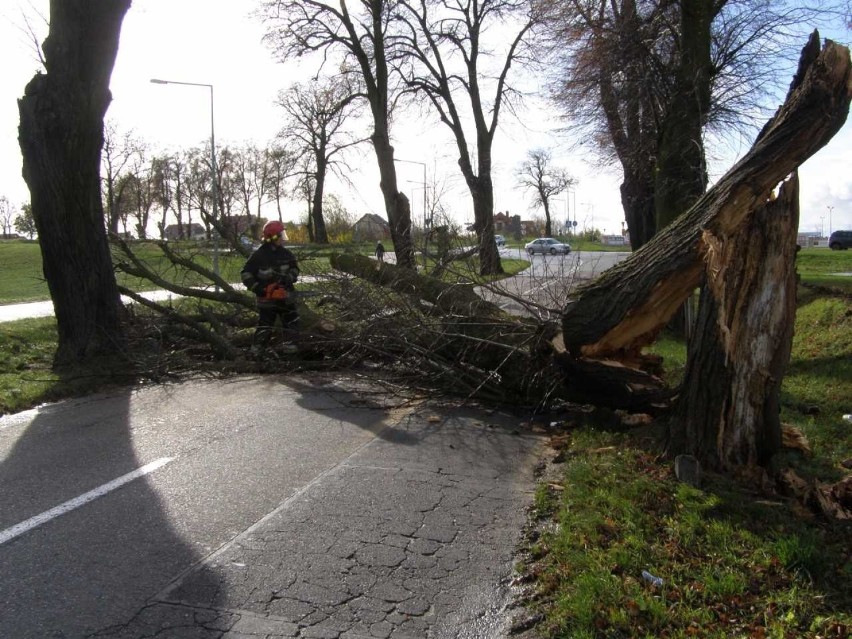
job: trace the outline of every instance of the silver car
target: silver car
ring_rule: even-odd
[[[556,255],[557,253],[568,254],[571,250],[570,245],[563,243],[553,238],[539,238],[525,245],[525,249],[530,256],[536,253]]]

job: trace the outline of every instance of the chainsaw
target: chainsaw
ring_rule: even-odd
[[[274,282],[267,285],[264,290],[263,298],[274,300],[284,300],[289,296],[288,292],[280,282]]]

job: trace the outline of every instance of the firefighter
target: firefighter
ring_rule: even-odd
[[[262,233],[263,244],[250,256],[241,272],[241,280],[246,287],[257,296],[258,322],[252,347],[252,353],[259,356],[265,354],[270,342],[276,319],[280,317],[286,344],[284,351],[295,351],[299,333],[299,318],[296,305],[294,284],[298,278],[299,272],[298,263],[294,254],[282,244],[285,238],[284,225],[279,221],[273,220],[264,225]]]

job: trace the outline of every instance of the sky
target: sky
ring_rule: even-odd
[[[282,126],[282,111],[274,104],[279,91],[310,76],[313,66],[303,63],[277,64],[261,40],[263,26],[248,14],[255,5],[253,0],[213,3],[208,0],[135,0],[124,20],[119,50],[111,84],[113,100],[106,116],[123,131],[131,131],[160,150],[175,150],[205,143],[210,138],[210,91],[204,87],[151,84],[150,78],[214,85],[214,126],[217,145],[270,141]],[[557,197],[555,219],[577,219],[580,228],[595,227],[609,234],[621,231],[623,216],[619,193],[620,176],[616,168],[604,169],[568,150],[568,143],[554,133],[561,126],[555,115],[539,104],[532,105],[520,122],[505,118],[494,145],[495,212],[506,211],[530,219],[542,213],[529,207],[529,195],[518,188],[514,173],[531,148],[551,148],[555,164],[566,169],[579,180],[573,192]],[[47,32],[48,0],[4,0],[0,9],[0,54],[4,68],[0,92],[0,193],[17,206],[30,199],[21,175],[21,158],[17,138],[18,114],[16,101],[39,66],[32,37],[27,33],[25,15],[42,41]],[[426,164],[427,182],[446,182],[452,188],[444,200],[458,223],[472,222],[470,199],[457,167],[455,149],[444,126],[417,116],[399,117],[393,132],[397,159],[400,186],[412,198],[414,219],[422,219],[423,173]],[[800,168],[801,196],[800,231],[827,233],[831,230],[852,227],[852,118],[831,142]],[[328,187],[356,217],[368,212],[385,216],[373,152],[367,147],[350,158],[352,185],[334,181]],[[711,180],[720,177],[750,145],[747,141],[737,149],[711,149]],[[296,221],[303,217],[302,207],[292,204],[285,213],[285,220]],[[848,31],[833,37],[849,41]]]

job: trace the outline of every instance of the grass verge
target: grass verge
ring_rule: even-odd
[[[522,570],[535,574],[537,587],[533,607],[544,615],[537,631],[548,637],[594,638],[615,637],[795,638],[846,637],[852,628],[852,573],[848,527],[795,517],[782,500],[768,500],[723,479],[715,477],[701,490],[677,482],[670,469],[628,435],[587,430],[572,432],[561,483],[541,485],[536,496],[536,513],[553,522],[530,548],[530,561]]]
[[[52,360],[57,344],[56,322],[54,318],[20,320],[3,323],[3,329],[0,333],[0,413],[15,412],[29,408],[36,404],[67,395],[60,379],[51,369]]]
[[[536,532],[521,573],[533,576],[536,584],[530,606],[542,619],[535,629],[544,637],[597,638],[637,637],[787,639],[852,636],[852,522],[822,520],[780,496],[762,494],[759,489],[714,477],[700,490],[677,482],[669,464],[658,455],[659,434],[649,430],[623,434],[580,428],[553,439],[565,447],[556,459],[563,460],[536,489]],[[831,483],[848,474],[852,461],[852,425],[841,418],[852,409],[852,301],[842,293],[830,295],[802,287],[789,369],[782,386],[781,420],[804,432],[814,452],[785,451],[778,461],[803,476]],[[687,359],[684,343],[664,335],[652,349],[664,358],[667,379],[678,382]],[[658,587],[643,572],[663,580]]]

